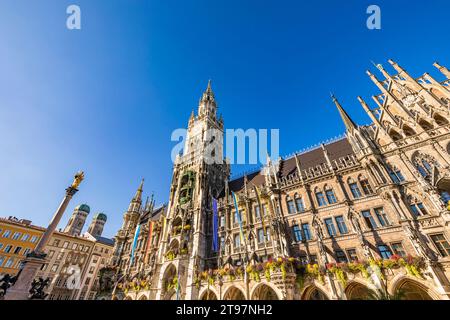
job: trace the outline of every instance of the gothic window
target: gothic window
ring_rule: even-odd
[[[433,129],[433,126],[427,121],[423,119],[420,119],[419,122],[418,122],[421,127],[426,131]]]
[[[300,242],[302,241],[302,237],[301,230],[298,224],[292,226],[292,232],[294,236],[294,238],[296,242]]]
[[[347,263],[348,261],[347,257],[346,256],[346,255],[343,250],[336,250],[335,252],[336,262],[341,263]]]
[[[450,246],[443,234],[434,234],[436,235],[431,235],[431,238],[436,247],[442,256],[445,257],[450,256]]]
[[[334,191],[332,189],[328,189],[327,191],[326,189],[326,196],[329,204],[333,204],[337,202],[337,200],[334,194]]]
[[[366,211],[362,211],[362,215],[368,228],[372,230],[376,229],[378,227],[376,223],[374,218],[371,213],[370,210],[364,210]]]
[[[225,248],[225,238],[226,237],[222,236],[220,238],[220,251],[223,252],[224,252]]]
[[[259,205],[256,205],[254,208],[255,215],[255,219],[258,220],[261,218],[261,214]]]
[[[294,201],[288,196],[287,195],[286,200],[288,211],[289,214],[293,214],[296,213],[296,210]]]
[[[346,234],[348,233],[348,229],[344,220],[343,216],[338,216],[334,219],[336,220],[337,227],[338,225],[338,229],[340,233],[341,234]]]
[[[240,246],[240,234],[235,234],[234,237],[234,245],[235,249],[238,249]]]
[[[267,205],[265,204],[262,205],[263,213],[263,217],[266,217],[268,214],[267,209]]]
[[[312,239],[309,225],[308,223],[304,223],[303,225],[302,223],[302,229],[305,240],[309,241],[310,240]]]
[[[360,180],[360,183],[364,193],[366,194],[364,195],[369,195],[373,193],[372,187],[367,179],[362,179],[364,180]]]
[[[406,125],[403,125],[403,131],[406,137],[407,136],[412,136],[416,135],[416,133],[413,129]]]
[[[386,214],[383,208],[381,207],[379,208],[375,208],[374,210],[376,215],[379,222],[382,227],[385,227],[390,225],[390,223]]]
[[[260,244],[265,242],[265,239],[264,232],[263,228],[261,228],[257,230],[258,243],[260,243]]]
[[[413,158],[413,162],[416,168],[423,177],[427,179],[430,177],[433,171],[433,165],[436,167],[440,167],[436,160],[432,157],[421,153],[417,153]]]
[[[397,141],[402,139],[403,138],[398,132],[393,129],[392,128],[389,132],[389,134],[394,141]]]
[[[325,198],[323,192],[319,191],[320,192],[316,192],[316,196],[317,202],[319,207],[324,206],[327,204],[325,200]]]
[[[415,202],[410,204],[411,211],[413,212],[414,216],[418,217],[420,216],[424,216],[428,215],[428,213],[423,204],[424,203],[419,202]]]
[[[362,197],[362,195],[358,185],[353,179],[349,179],[348,183],[349,185],[350,190],[354,199],[357,199]]]
[[[448,124],[448,120],[441,116],[442,115],[437,114],[436,113],[433,117],[436,122],[439,126],[447,125]]]
[[[296,194],[295,196],[295,200],[297,211],[297,212],[301,212],[300,213],[305,211],[304,202],[303,204],[303,199]]]
[[[378,245],[378,249],[381,257],[384,259],[389,259],[392,255],[392,253],[390,249],[387,245]]]
[[[403,247],[401,242],[396,242],[398,243],[392,243],[391,246],[394,253],[395,254],[399,256],[404,257],[406,256],[406,253]]]
[[[388,164],[387,166],[387,170],[392,180],[395,184],[400,184],[400,183],[405,181],[405,179],[403,175],[400,170],[396,167]]]
[[[356,250],[357,249],[347,249],[347,254],[350,260],[350,261],[354,262],[352,261],[356,261],[358,260],[358,256]]]
[[[266,233],[267,241],[271,241],[271,234],[270,229],[268,226],[266,229]]]
[[[332,237],[336,236],[336,231],[332,218],[328,218],[326,219],[325,220],[325,225],[326,225],[329,236]]]

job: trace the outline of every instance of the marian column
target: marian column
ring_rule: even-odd
[[[5,296],[5,300],[25,300],[29,299],[31,287],[37,273],[45,262],[46,255],[44,250],[61,219],[69,203],[73,196],[78,190],[77,188],[84,178],[84,172],[80,172],[75,175],[73,183],[66,190],[65,196],[55,213],[50,223],[35,249],[35,250],[30,253],[23,262],[23,267],[17,276],[17,279],[14,285],[7,292]]]

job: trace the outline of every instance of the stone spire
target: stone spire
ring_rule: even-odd
[[[333,94],[331,94],[332,99],[336,106],[344,123],[348,132],[349,130],[350,132],[357,128],[357,126],[350,117]]]
[[[200,98],[198,113],[199,116],[202,116],[206,114],[214,115],[215,116],[216,111],[216,107],[217,107],[214,94],[212,89],[211,80],[209,80],[208,85],[206,90],[203,94],[201,100]]]
[[[450,79],[450,70],[444,66],[440,65],[439,62],[435,62],[433,65],[443,74],[448,78],[446,79]]]
[[[144,179],[142,179],[140,184],[135,194],[135,195],[131,201],[129,207],[128,212],[139,212],[141,207],[142,201],[142,195],[143,191]]]

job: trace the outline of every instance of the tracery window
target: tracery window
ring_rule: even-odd
[[[400,184],[400,183],[405,181],[405,179],[403,175],[399,169],[395,166],[389,165],[388,163],[387,168],[387,170],[392,180],[395,184]]]
[[[437,161],[431,156],[420,153],[418,153],[413,159],[413,163],[419,172],[424,178],[428,179],[430,178],[432,173],[433,173],[433,166],[439,169],[439,165]]]

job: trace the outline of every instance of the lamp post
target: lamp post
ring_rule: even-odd
[[[44,249],[48,243],[51,237],[59,223],[69,203],[73,196],[78,190],[77,188],[84,178],[84,173],[81,171],[75,175],[73,183],[66,190],[65,196],[62,201],[51,220],[49,225],[34,250],[29,254],[27,256],[23,262],[23,266],[18,275],[15,284],[6,292],[4,299],[7,300],[27,300],[30,294],[30,290],[37,273],[45,263],[46,254],[44,253]]]

